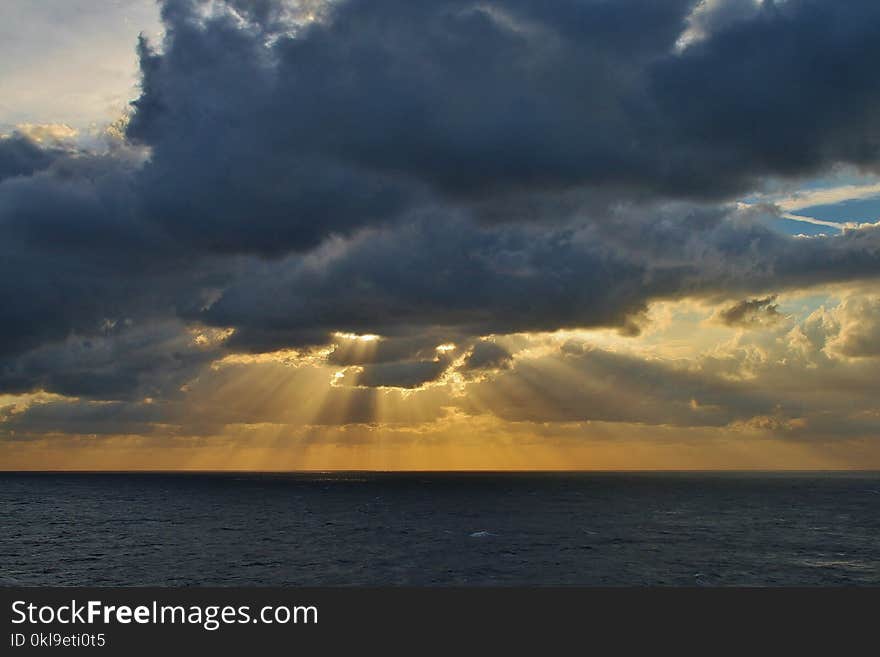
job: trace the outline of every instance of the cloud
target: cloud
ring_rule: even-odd
[[[92,154],[77,151],[54,158],[50,166],[31,175],[8,178],[0,183],[0,224],[5,238],[0,246],[0,355],[7,357],[74,335],[99,335],[107,321],[171,319],[191,305],[203,305],[202,294],[217,283],[220,270],[229,271],[229,264],[206,260],[186,250],[137,212],[137,197],[130,178],[138,163],[123,153]]]
[[[774,413],[775,400],[756,393],[749,386],[724,380],[714,376],[690,371],[671,362],[652,361],[602,350],[577,341],[570,341],[563,345],[562,351],[537,358],[518,360],[513,367],[488,380],[476,383],[470,390],[465,404],[483,404],[494,413],[508,421],[559,422],[590,421],[630,422],[690,426],[724,426],[736,420]]]
[[[514,225],[481,226],[462,218],[429,216],[395,228],[364,233],[308,258],[293,257],[264,264],[239,277],[197,318],[210,325],[237,327],[231,343],[236,348],[272,350],[285,343],[300,344],[335,331],[396,336],[445,329],[448,335],[476,336],[581,327],[616,327],[626,334],[638,333],[643,313],[652,301],[693,296],[728,297],[876,276],[880,269],[880,229],[865,228],[830,238],[796,239],[774,232],[752,211],[684,206],[656,207],[620,213],[612,224],[581,223],[553,229]],[[265,330],[270,329],[275,340],[265,341]]]
[[[408,389],[415,388],[437,380],[447,369],[450,363],[445,359],[438,358],[429,360],[401,361],[360,366],[346,371],[344,376],[339,380],[339,384],[369,387],[392,387]]]
[[[26,123],[17,125],[15,132],[39,144],[48,144],[58,147],[66,145],[71,146],[73,141],[79,134],[77,130],[65,124],[41,124]]]
[[[488,369],[505,369],[511,366],[512,360],[512,356],[509,351],[502,346],[491,340],[480,340],[475,343],[472,349],[465,359],[461,369],[465,371],[476,371]]]
[[[508,207],[508,196],[582,189],[613,199],[676,198],[724,199],[754,189],[767,177],[817,174],[837,163],[876,167],[879,145],[874,138],[880,98],[867,64],[877,49],[877,6],[872,2],[837,3],[796,0],[758,4],[747,0],[722,0],[695,8],[691,0],[658,3],[641,0],[559,2],[545,7],[522,1],[415,3],[396,0],[330,2],[315,21],[285,33],[276,25],[280,7],[268,3],[243,14],[239,5],[207,16],[194,0],[170,0],[162,6],[167,32],[160,51],[141,44],[142,92],[129,125],[128,136],[152,147],[153,156],[141,179],[151,212],[180,238],[209,249],[271,252],[310,248],[327,236],[393,220],[415,204],[475,202]],[[705,37],[682,51],[675,50],[687,21]],[[832,72],[852,71],[844,81]]]
[[[721,322],[729,326],[746,327],[763,325],[779,321],[782,317],[778,310],[778,304],[774,303],[777,298],[776,294],[767,297],[743,300],[723,309],[718,313],[718,317]]]
[[[331,256],[314,260],[294,258],[267,264],[227,288],[198,318],[215,326],[237,326],[237,345],[257,347],[244,342],[252,328],[259,333],[267,327],[287,334],[287,340],[297,343],[316,330],[389,335],[447,327],[449,332],[470,335],[585,324],[615,324],[644,305],[644,291],[627,288],[645,272],[642,265],[625,261],[581,242],[568,231],[553,233],[515,229],[482,229],[470,223],[445,218],[445,222],[427,220],[360,236]]]
[[[317,129],[283,107],[276,95],[280,86],[290,83],[270,61],[277,57],[264,42],[261,29],[242,29],[237,14],[224,13],[203,21],[196,2],[166,2],[163,9],[167,32],[163,54],[155,53],[143,39],[140,44],[143,94],[136,101],[127,129],[128,138],[149,147],[152,157],[136,178],[143,211],[176,239],[199,251],[279,253],[312,248],[329,235],[349,232],[361,224],[386,222],[404,207],[414,190],[390,174],[357,166],[308,148],[297,135]]]
[[[863,358],[873,358],[880,357],[880,297],[873,295],[849,295],[832,311],[830,320],[827,324],[834,332],[827,341],[827,347],[830,352],[848,357]]]
[[[761,10],[762,0],[702,0],[695,4],[687,19],[687,27],[680,36],[676,45],[679,50],[683,50],[709,38],[715,33],[731,26],[738,22],[753,19]]]
[[[734,186],[762,176],[805,176],[836,162],[845,162],[876,171],[880,142],[876,139],[879,92],[866,67],[878,48],[880,8],[873,2],[834,3],[811,0],[764,2],[752,19],[737,21],[713,33],[710,38],[685,50],[679,57],[658,62],[652,79],[653,93],[663,115],[676,114],[675,126],[688,145],[673,152],[672,158],[686,157],[714,179],[729,175]],[[695,183],[703,185],[702,176],[695,170]],[[836,73],[846,68],[851,74],[842,78]]]
[[[101,335],[72,335],[62,341],[50,343],[28,351],[17,358],[7,358],[0,366],[0,389],[14,393],[25,393],[37,390],[68,396],[109,400],[175,397],[181,386],[193,378],[201,367],[221,356],[221,341],[188,331],[175,322],[150,323],[139,326],[129,321],[107,322]]]
[[[36,172],[47,168],[64,152],[57,148],[43,148],[40,143],[22,132],[16,132],[10,135],[0,136],[0,181],[17,176],[29,176]]]
[[[279,423],[372,423],[381,410],[402,421],[418,415],[395,405],[405,398],[430,399],[418,420],[437,418],[444,405],[519,422],[602,420],[676,426],[745,426],[756,417],[796,433],[826,424],[797,400],[808,392],[773,393],[769,386],[795,371],[814,384],[810,368],[862,390],[869,389],[870,365],[841,362],[876,357],[873,300],[855,298],[799,322],[778,312],[776,294],[877,280],[880,269],[880,226],[853,224],[834,236],[792,237],[772,228],[794,205],[736,205],[741,195],[757,197],[845,165],[876,174],[880,149],[880,89],[870,64],[880,53],[880,7],[874,2],[687,0],[416,2],[383,0],[290,4],[167,0],[161,4],[166,37],[138,43],[141,86],[122,135],[103,149],[71,143],[59,128],[24,128],[0,141],[0,392],[23,394],[41,390],[77,398],[32,407],[15,418],[19,431],[28,417],[62,422],[66,407],[80,424],[181,425],[193,416],[193,432],[270,417]],[[632,354],[556,345],[554,353],[521,357],[513,342],[562,329],[611,329],[645,345],[652,303],[702,299],[725,325],[753,327],[738,345],[684,365]],[[325,395],[295,414],[278,405],[242,404],[230,394],[295,392],[292,382]],[[309,365],[285,366],[268,362],[281,349],[310,354]],[[842,418],[843,401],[809,400]],[[224,338],[198,344],[193,331],[213,331]],[[230,363],[235,354],[264,354],[268,360]],[[460,403],[464,387],[486,405]]]

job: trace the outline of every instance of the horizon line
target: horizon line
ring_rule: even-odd
[[[13,474],[546,474],[550,473],[569,474],[614,473],[802,473],[880,473],[879,468],[679,468],[628,468],[612,469],[608,468],[590,469],[524,469],[297,469],[275,470],[221,469],[181,469],[0,469],[0,475]]]

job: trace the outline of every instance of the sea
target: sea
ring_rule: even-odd
[[[10,586],[758,586],[880,586],[880,473],[855,472],[795,473],[635,473],[344,473],[0,473],[0,584]]]

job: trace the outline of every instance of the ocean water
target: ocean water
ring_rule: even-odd
[[[6,474],[0,475],[0,583],[7,585],[638,585],[880,585],[880,473],[609,473],[497,474],[493,473],[183,474]]]

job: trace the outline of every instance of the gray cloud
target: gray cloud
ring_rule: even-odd
[[[448,368],[450,364],[446,359],[437,358],[429,360],[400,361],[388,363],[370,364],[362,366],[351,376],[354,385],[369,387],[383,387],[416,388],[424,384],[437,380]],[[343,383],[347,383],[348,375],[343,378]]]
[[[783,317],[778,311],[778,304],[774,303],[777,298],[776,294],[762,298],[748,299],[738,302],[721,310],[718,315],[721,322],[729,326],[743,327],[760,326],[776,322]]]
[[[0,356],[9,357],[73,335],[100,335],[106,323],[133,320],[167,320],[193,306],[193,312],[204,303],[203,292],[227,279],[235,263],[221,263],[186,250],[137,213],[131,177],[134,164],[116,155],[92,155],[77,153],[56,160],[48,169],[28,177],[12,177],[0,183],[0,226],[5,237],[0,246]]]
[[[427,220],[360,236],[332,255],[314,260],[294,258],[265,265],[232,285],[199,318],[216,326],[235,326],[243,330],[238,339],[244,340],[251,329],[285,331],[294,343],[315,330],[387,334],[427,330],[435,333],[438,326],[467,335],[557,328],[568,325],[611,325],[624,322],[628,314],[642,309],[651,286],[641,287],[646,265],[620,257],[568,230],[551,232],[519,228],[484,229],[467,222],[446,218],[445,222]],[[653,288],[662,287],[662,279]]]
[[[294,257],[265,264],[236,280],[198,318],[211,325],[239,327],[232,345],[257,351],[278,344],[307,342],[311,335],[336,331],[397,335],[446,328],[447,333],[469,336],[580,327],[617,327],[627,334],[637,333],[641,314],[653,299],[701,296],[726,298],[875,276],[880,272],[880,229],[868,228],[829,238],[803,239],[784,236],[767,227],[760,213],[676,205],[624,213],[612,224],[581,223],[554,229],[518,225],[482,227],[463,219],[435,221],[430,217],[397,228],[367,233],[310,258]],[[262,332],[271,328],[276,342],[265,343]]]
[[[175,322],[134,325],[130,320],[106,324],[101,335],[78,336],[74,335],[62,341],[50,343],[28,351],[16,358],[9,358],[0,363],[0,388],[6,392],[21,393],[39,390],[70,396],[112,400],[153,397],[166,398],[176,396],[181,386],[195,376],[201,367],[221,355],[217,343],[202,343]]]
[[[506,369],[511,365],[512,357],[507,349],[493,341],[487,340],[480,340],[475,343],[471,351],[467,356],[462,366],[462,370]]]
[[[8,136],[0,136],[0,181],[17,176],[28,176],[38,171],[48,168],[56,158],[64,152],[57,148],[44,148],[23,134],[14,133]]]
[[[100,154],[41,144],[17,133],[0,141],[0,392],[46,390],[95,399],[170,398],[212,358],[230,351],[256,352],[338,342],[329,364],[362,367],[355,385],[416,387],[441,377],[450,365],[433,351],[439,343],[456,342],[466,369],[514,370],[502,347],[477,337],[578,327],[613,327],[636,334],[651,301],[696,296],[737,303],[723,312],[729,324],[774,316],[772,295],[786,289],[873,278],[880,274],[880,227],[849,230],[836,237],[792,238],[769,228],[774,208],[737,209],[728,201],[771,180],[819,174],[840,163],[875,171],[880,151],[880,89],[871,66],[880,54],[880,5],[874,2],[767,1],[758,7],[722,0],[695,14],[693,0],[591,0],[584,2],[348,0],[319,7],[320,20],[307,24],[276,2],[232,3],[205,18],[197,0],[168,0],[162,4],[167,37],[161,45],[139,44],[142,82],[123,144]],[[710,424],[762,409],[737,388],[711,383],[717,395],[693,412]],[[185,324],[236,329],[227,343],[207,350],[189,347]],[[662,422],[685,397],[668,400],[658,385],[657,398],[640,416]],[[370,352],[335,336],[337,331],[385,336]],[[352,417],[369,417],[375,397],[353,388]],[[841,353],[870,354],[871,340],[850,332]],[[646,366],[689,392],[699,385],[683,374]],[[723,410],[722,393],[742,401],[742,413]],[[578,358],[601,371],[608,359],[594,353]],[[689,25],[696,37],[685,48],[676,45]]]
[[[208,250],[273,252],[310,248],[326,236],[393,220],[408,208],[428,202],[479,202],[488,216],[504,217],[512,195],[528,205],[526,194],[585,189],[607,201],[652,198],[726,199],[759,185],[765,177],[811,175],[839,162],[871,167],[878,163],[877,120],[880,98],[869,64],[878,47],[878,7],[869,0],[841,3],[802,0],[770,1],[748,11],[736,0],[712,3],[712,11],[694,12],[694,0],[557,2],[547,6],[516,0],[416,3],[399,0],[331,2],[319,20],[288,35],[277,26],[278,7],[266,2],[251,11],[221,12],[203,20],[194,0],[170,0],[162,6],[168,34],[160,53],[142,45],[143,94],[136,102],[128,136],[153,147],[153,158],[141,177],[147,209],[178,237]],[[675,47],[690,17],[707,36],[681,51]]]

